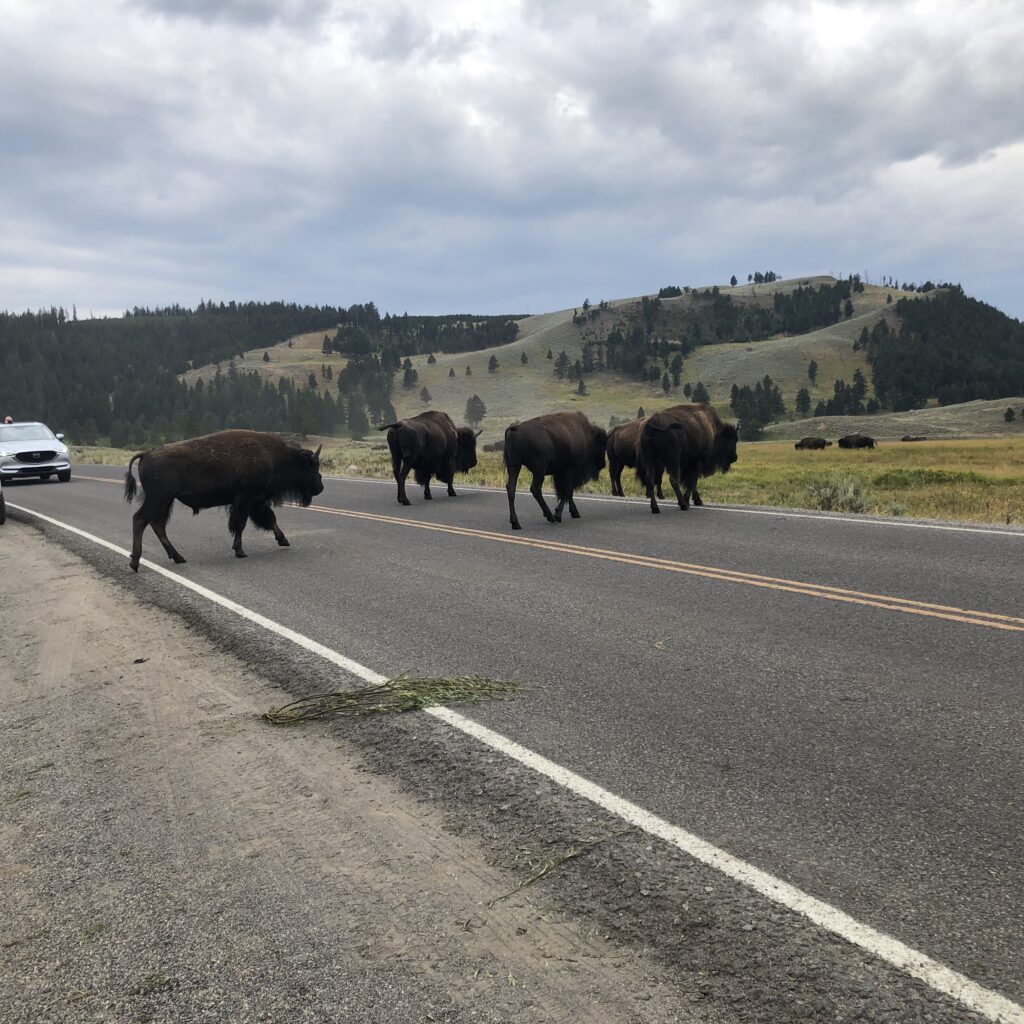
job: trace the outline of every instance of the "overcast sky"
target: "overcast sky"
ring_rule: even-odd
[[[693,3],[592,0],[416,0],[3,0],[0,65],[0,309],[78,305],[79,315],[207,299],[278,299],[344,305],[372,300],[388,312],[537,312],[652,291],[666,284],[708,284],[759,270],[961,281],[969,293],[1024,318],[1024,7],[1016,2],[817,2],[733,0]]]

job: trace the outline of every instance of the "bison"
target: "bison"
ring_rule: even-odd
[[[525,467],[533,476],[530,490],[548,522],[560,522],[564,506],[568,502],[571,518],[581,518],[573,498],[574,490],[586,482],[597,479],[605,465],[607,434],[603,429],[593,425],[582,412],[560,412],[540,416],[506,428],[503,460],[507,475],[507,492],[512,530],[522,529],[515,510],[515,495],[520,470]],[[558,503],[553,514],[542,494],[543,479],[549,475],[553,477]]]
[[[608,466],[612,489],[611,493],[616,496],[624,496],[621,481],[622,468],[636,468],[640,433],[648,418],[644,417],[615,426],[608,434],[607,447]],[[658,498],[664,499],[661,475],[655,482]]]
[[[292,445],[275,435],[249,430],[230,430],[171,444],[133,455],[125,475],[124,499],[130,503],[136,495],[136,482],[131,469],[139,461],[139,480],[144,492],[143,502],[133,516],[133,544],[129,565],[138,572],[143,532],[150,525],[170,558],[177,564],[186,562],[166,536],[166,524],[176,499],[197,513],[202,509],[228,505],[229,509],[228,527],[234,536],[232,547],[237,558],[246,558],[241,539],[247,518],[259,529],[273,532],[279,546],[290,546],[278,525],[272,506],[279,506],[286,500],[294,500],[306,507],[324,488],[319,469],[320,446],[315,452]]]
[[[927,436],[904,435],[901,439],[902,442],[917,442],[929,440]]]
[[[709,405],[701,403],[675,406],[649,417],[641,432],[636,475],[646,490],[652,513],[660,513],[655,496],[654,484],[666,469],[681,510],[688,510],[691,499],[694,505],[704,505],[696,486],[698,478],[718,472],[727,472],[736,460],[738,435],[735,425],[723,422]]]
[[[810,436],[803,438],[795,443],[794,447],[798,450],[808,449],[811,450],[820,450],[832,445],[832,442],[820,437]]]
[[[448,413],[432,410],[398,422],[381,426],[379,430],[388,430],[387,441],[391,453],[393,472],[398,487],[397,498],[399,504],[406,506],[411,504],[406,494],[405,481],[411,469],[415,481],[424,488],[424,500],[431,500],[430,483],[432,475],[447,485],[447,495],[454,497],[453,479],[456,472],[467,472],[477,465],[476,438],[480,435],[467,427],[456,428]]]
[[[857,433],[853,433],[844,436],[839,439],[838,444],[840,448],[848,449],[863,448],[876,448],[876,443],[875,439],[869,436]]]

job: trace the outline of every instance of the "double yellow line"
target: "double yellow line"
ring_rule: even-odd
[[[590,558],[813,597],[844,603],[860,605],[1024,634],[1024,618],[943,605],[848,589],[642,555],[449,525],[429,523],[413,519],[311,505],[308,510],[330,515],[430,531]]]

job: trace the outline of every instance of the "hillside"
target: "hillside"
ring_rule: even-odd
[[[425,355],[411,358],[418,377],[416,387],[405,391],[397,379],[392,401],[399,416],[412,415],[426,408],[419,398],[419,388],[427,386],[433,407],[445,409],[461,420],[468,397],[478,394],[489,412],[483,423],[485,441],[500,437],[508,422],[560,409],[581,409],[597,423],[607,424],[612,416],[631,419],[642,405],[646,410],[684,399],[681,388],[674,388],[667,397],[660,384],[646,384],[620,373],[604,372],[586,376],[588,395],[578,396],[575,382],[556,380],[547,352],[566,352],[571,362],[580,358],[585,341],[610,330],[616,322],[637,314],[640,298],[614,300],[582,329],[573,323],[574,308],[527,318],[519,322],[519,337],[510,344],[478,352],[436,356],[436,365],[428,365]],[[769,373],[780,385],[789,409],[799,388],[808,385],[807,366],[812,358],[820,364],[816,386],[811,389],[813,401],[832,397],[835,378],[850,380],[856,367],[870,377],[864,353],[852,348],[863,327],[870,327],[881,318],[895,321],[894,306],[885,302],[890,293],[894,300],[908,293],[868,285],[852,297],[854,317],[835,325],[809,334],[742,343],[703,344],[684,359],[681,381],[694,384],[700,379],[710,388],[712,403],[727,415],[731,385],[751,384]],[[777,281],[770,284],[719,288],[739,304],[770,306],[774,292],[791,292],[800,285],[833,283],[833,278],[817,277]],[[686,295],[662,301],[669,314],[691,311],[702,300]],[[492,354],[501,364],[495,374],[486,370]],[[524,352],[529,362],[520,362]]]
[[[881,439],[898,439],[905,435],[922,436],[930,439],[1000,437],[1024,438],[1024,396],[991,400],[977,400],[960,404],[897,412],[880,413],[870,416],[840,416],[812,418],[772,424],[765,431],[765,440],[795,440],[808,435],[823,436],[833,440],[847,433],[862,432]],[[1004,420],[1005,409],[1014,408],[1016,419],[1009,423]]]

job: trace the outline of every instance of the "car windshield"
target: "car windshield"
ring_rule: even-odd
[[[23,424],[14,424],[0,425],[0,442],[8,442],[55,441],[56,439],[49,429],[40,423],[25,423]]]

